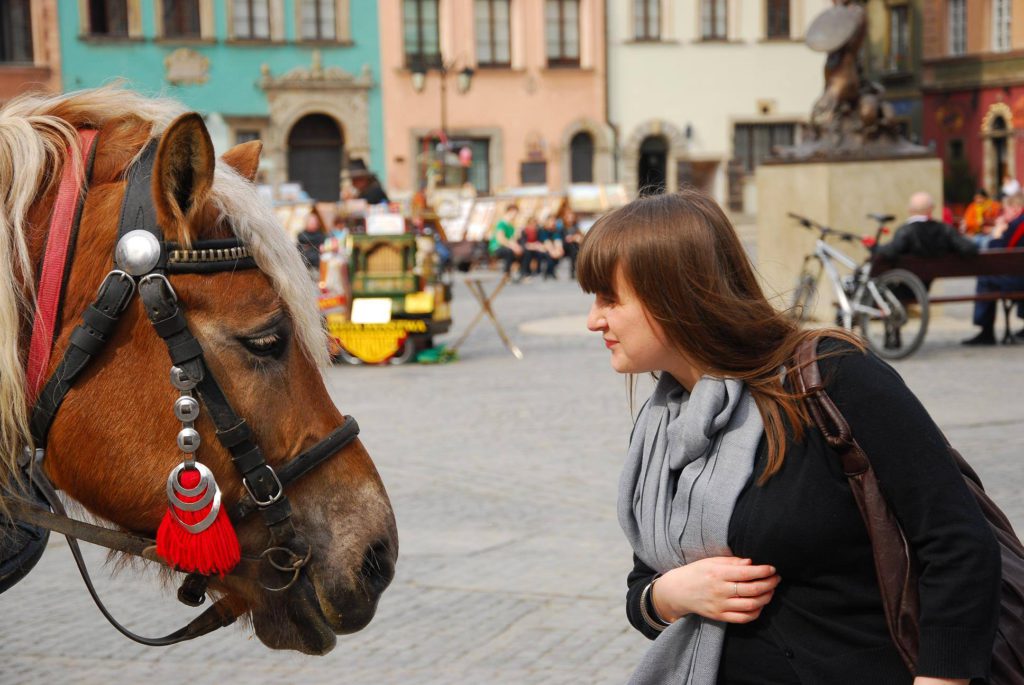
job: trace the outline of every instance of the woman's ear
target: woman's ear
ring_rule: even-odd
[[[253,140],[233,147],[221,155],[220,159],[250,182],[254,180],[257,172],[261,152],[263,144],[258,140]]]
[[[153,184],[153,195],[158,221],[165,230],[178,237],[179,242],[187,243],[196,238],[194,220],[203,206],[212,186],[215,160],[213,145],[201,116],[194,112],[181,115],[171,123],[161,138],[154,163]]]

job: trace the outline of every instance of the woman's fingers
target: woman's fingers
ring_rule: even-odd
[[[770,602],[774,593],[773,590],[756,596],[746,597],[732,597],[723,601],[721,607],[722,612],[736,612],[747,613],[757,611]]]
[[[776,569],[770,565],[752,565],[748,566],[734,565],[734,566],[722,566],[722,579],[727,582],[737,582],[741,583],[770,577],[776,574]]]
[[[773,591],[778,585],[781,579],[779,575],[774,575],[767,578],[746,582],[735,582],[727,588],[730,597],[734,596],[743,597],[759,596],[767,592]]]

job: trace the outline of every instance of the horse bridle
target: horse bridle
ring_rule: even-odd
[[[245,556],[230,574],[260,583],[267,591],[295,593],[299,602],[317,603],[310,580],[302,572],[312,558],[311,549],[291,521],[292,510],[285,489],[356,439],[360,428],[351,416],[319,442],[274,470],[267,462],[246,421],[236,414],[204,359],[202,347],[191,331],[168,276],[177,273],[210,273],[258,268],[248,249],[237,239],[199,241],[186,248],[165,240],[151,199],[151,183],[158,139],[150,141],[130,170],[120,216],[114,268],[104,277],[95,300],[85,309],[81,321],[72,332],[66,352],[42,389],[33,408],[30,426],[37,449],[23,454],[20,464],[54,511],[14,498],[5,498],[14,519],[64,534],[89,592],[103,615],[122,634],[145,645],[162,646],[192,639],[234,622],[238,614],[225,597],[219,600],[183,628],[162,638],[147,638],[132,633],[113,618],[96,593],[76,539],[80,539],[158,562],[153,539],[70,519],[42,467],[47,436],[60,405],[77,378],[104,347],[137,290],[152,326],[165,343],[172,363],[171,382],[184,395],[197,394],[215,426],[217,439],[229,453],[246,492],[229,511],[230,520],[237,523],[258,511],[269,532],[270,544],[258,557]],[[193,426],[200,405],[179,400],[174,411],[183,424],[177,440],[187,458],[198,447],[199,437]],[[190,572],[177,592],[179,600],[194,607],[203,604],[209,577]]]

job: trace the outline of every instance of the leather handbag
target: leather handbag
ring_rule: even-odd
[[[830,446],[838,453],[846,476],[870,537],[887,626],[899,653],[912,673],[916,672],[919,641],[918,573],[914,553],[882,493],[868,457],[852,435],[849,424],[827,394],[817,363],[817,337],[804,342],[797,348],[794,370],[796,388],[803,396],[810,415]],[[962,473],[968,488],[978,503],[999,544],[1002,562],[1000,612],[988,683],[992,685],[1024,685],[1024,547],[1006,516],[986,493],[978,476],[962,456],[947,442],[948,451]]]

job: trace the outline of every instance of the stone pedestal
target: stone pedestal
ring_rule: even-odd
[[[936,217],[940,216],[943,185],[941,161],[933,157],[896,158],[848,161],[824,161],[769,163],[758,166],[756,177],[758,200],[757,225],[757,266],[766,295],[781,307],[789,306],[805,255],[813,250],[817,233],[809,231],[787,216],[790,211],[830,227],[859,234],[873,234],[876,224],[866,216],[870,213],[887,213],[898,217],[890,226],[893,231],[907,218],[908,199],[913,192],[926,191],[936,199]],[[832,287],[824,275],[818,284],[818,296],[812,315],[815,320],[830,323],[834,316]],[[866,258],[867,250],[858,244],[832,241],[833,245],[859,262]]]

